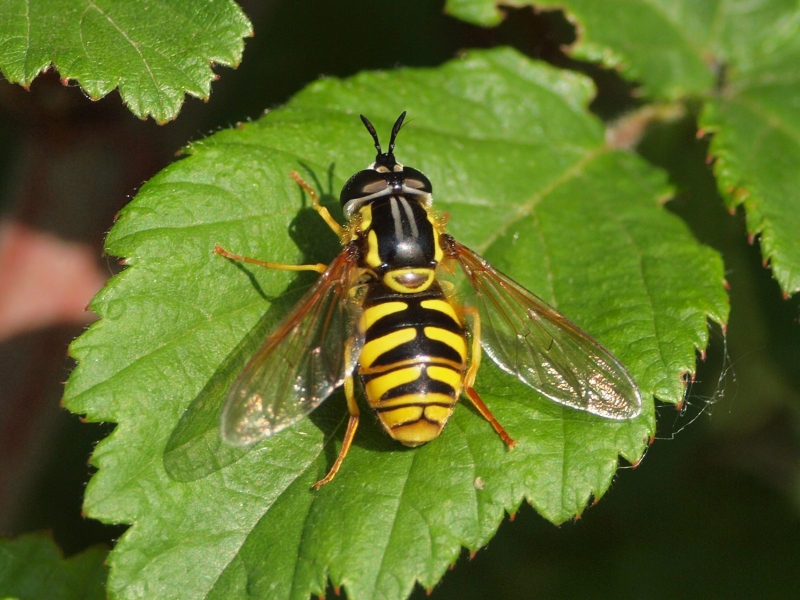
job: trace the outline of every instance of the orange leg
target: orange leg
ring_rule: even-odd
[[[219,244],[215,244],[214,252],[224,257],[229,259],[256,265],[271,269],[293,271],[301,271],[312,270],[322,274],[328,266],[320,263],[313,265],[293,265],[264,261],[232,253],[224,248]],[[341,240],[343,236],[343,229],[333,218],[327,209],[320,204],[318,196],[311,186],[301,178],[297,172],[293,171],[289,175],[311,196],[313,207],[333,231]]]
[[[313,207],[328,225],[339,238],[341,240],[343,237],[344,232],[342,227],[333,218],[325,207],[320,204],[319,197],[311,186],[301,178],[301,177],[296,171],[292,171],[290,175],[309,195],[311,198]]]
[[[516,446],[517,442],[510,437],[502,426],[493,415],[477,393],[473,386],[476,378],[480,362],[482,350],[480,344],[481,327],[480,320],[480,316],[476,308],[472,307],[464,307],[464,314],[469,316],[473,319],[472,336],[472,346],[470,366],[466,373],[464,383],[466,395],[480,413],[492,426],[509,448],[512,449]]]
[[[322,486],[330,482],[335,476],[340,468],[342,463],[352,444],[355,435],[359,420],[359,410],[355,399],[353,375],[351,375],[345,380],[344,389],[350,416],[340,451],[334,463],[325,477],[317,482],[312,486],[315,490],[319,490]]]
[[[220,244],[215,244],[214,252],[217,254],[229,259],[256,265],[271,269],[293,271],[301,271],[312,270],[322,274],[326,270],[327,266],[321,263],[309,265],[293,265],[264,261],[243,256],[232,253],[223,248]]]

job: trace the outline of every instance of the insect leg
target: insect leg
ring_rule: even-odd
[[[316,490],[328,483],[335,477],[340,467],[352,444],[359,420],[359,410],[355,399],[353,375],[351,375],[345,379],[344,388],[348,408],[350,415],[342,446],[334,463],[325,477],[311,486]]]
[[[306,182],[305,182],[296,171],[292,171],[290,175],[309,195],[311,197],[313,207],[333,231],[339,238],[341,240],[344,233],[343,229],[339,223],[335,221],[326,208],[320,204],[319,198],[313,188]]]
[[[463,307],[464,315],[469,315],[472,319],[473,323],[472,330],[472,347],[470,365],[465,376],[464,385],[466,395],[483,417],[492,425],[495,430],[510,450],[518,443],[512,439],[493,415],[477,393],[473,386],[476,378],[480,362],[482,350],[480,345],[481,333],[481,329],[480,316],[478,310],[474,307]]]
[[[293,265],[264,261],[259,260],[235,254],[228,251],[218,244],[215,244],[214,252],[226,258],[242,262],[253,264],[271,269],[293,271],[299,271],[312,270],[322,274],[326,270],[327,266],[322,263],[305,265]]]

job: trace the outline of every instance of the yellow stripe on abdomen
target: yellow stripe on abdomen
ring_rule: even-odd
[[[436,311],[441,312],[451,317],[457,324],[461,325],[461,322],[451,304],[444,300],[438,299],[433,299],[431,300],[423,300],[420,304],[423,308]]]
[[[435,393],[420,393],[416,394],[408,394],[376,402],[371,405],[380,412],[413,403],[420,404],[438,403],[439,404],[448,404],[452,405],[456,400],[447,394]]]
[[[414,422],[422,418],[425,407],[418,405],[405,405],[397,407],[385,412],[381,412],[380,419],[385,426],[391,429],[398,426]]]
[[[446,367],[433,365],[428,365],[426,370],[429,377],[447,384],[455,390],[456,395],[460,394],[461,388],[463,384],[463,375],[462,373]]]
[[[370,329],[374,323],[385,316],[406,310],[408,306],[407,302],[397,301],[386,302],[369,307],[363,312],[360,325],[362,333]]]
[[[424,415],[427,420],[439,423],[443,426],[454,410],[452,405],[448,407],[437,405],[427,405],[424,410]]]
[[[432,340],[441,341],[458,353],[462,362],[466,362],[466,343],[463,335],[459,335],[450,331],[436,327],[424,327],[424,333],[426,337]]]
[[[410,342],[416,338],[416,329],[412,327],[398,330],[371,341],[365,344],[362,350],[360,360],[360,365],[365,368],[369,368],[381,355],[404,343]]]
[[[370,404],[375,405],[386,392],[400,386],[418,380],[422,373],[422,366],[415,366],[413,367],[399,369],[371,379],[365,384],[366,392]]]

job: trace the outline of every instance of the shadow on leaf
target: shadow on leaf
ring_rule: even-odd
[[[287,291],[273,299],[267,297],[250,268],[239,262],[230,260],[233,265],[247,276],[256,292],[263,298],[273,302],[267,312],[226,358],[184,413],[171,435],[163,454],[163,464],[168,475],[175,481],[189,482],[201,479],[239,460],[259,444],[243,448],[225,444],[220,437],[219,428],[220,413],[229,390],[250,359],[258,350],[279,321],[289,312],[316,277],[313,273],[300,273]],[[312,207],[305,205],[289,225],[289,234],[309,263],[329,260],[342,249],[338,241]],[[324,204],[329,205],[336,201],[331,193],[334,165],[330,165],[327,173],[328,191],[320,194]],[[314,182],[316,189],[321,189],[319,177],[306,165],[301,163],[304,171]],[[334,435],[340,424],[316,423],[318,427]],[[303,202],[307,200],[305,192],[299,187]],[[328,453],[333,452],[332,445],[327,443]],[[260,257],[266,261],[270,257]]]

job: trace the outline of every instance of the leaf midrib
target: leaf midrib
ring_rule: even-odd
[[[583,155],[580,159],[523,203],[519,204],[518,208],[492,233],[487,237],[486,241],[477,245],[479,253],[486,253],[494,243],[498,241],[511,227],[529,216],[535,207],[548,196],[553,193],[561,186],[581,175],[588,164],[602,156],[609,151],[605,145],[601,145]]]

